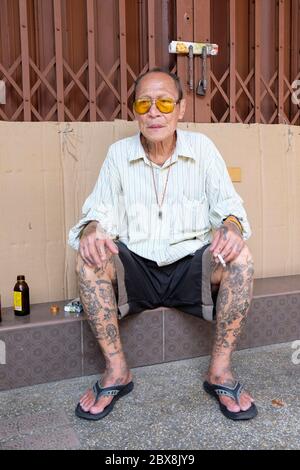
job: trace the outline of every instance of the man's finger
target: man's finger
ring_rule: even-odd
[[[86,257],[85,257],[83,249],[80,244],[79,248],[79,252],[81,257],[85,264],[86,263],[87,263]]]
[[[89,252],[86,246],[85,245],[81,245],[80,249],[80,253],[82,258],[86,264],[90,267],[94,266],[93,265],[92,261],[89,255]]]
[[[223,237],[221,237],[217,245],[213,251],[213,256],[215,256],[215,257],[219,254],[221,254],[223,257],[224,248],[225,250],[228,245],[229,247],[230,241],[231,240],[224,240]]]
[[[214,256],[220,252],[227,243],[230,238],[228,235],[228,228],[224,226],[221,226],[221,228],[219,228],[216,235],[216,239],[214,240],[212,245],[212,249]]]
[[[105,261],[106,259],[105,242],[106,241],[102,240],[96,239],[96,244],[98,252],[100,256],[101,261]]]
[[[226,261],[228,262],[232,261],[237,258],[241,251],[243,247],[243,242],[239,242],[241,243],[236,243],[232,248],[230,252],[231,253],[228,253],[226,257]]]
[[[96,245],[95,242],[90,244],[89,245],[89,255],[93,262],[93,264],[99,267],[101,266],[102,262]]]
[[[234,252],[231,246],[230,247],[230,248],[225,251],[227,252],[222,252],[221,255],[223,258],[225,263],[227,264],[235,258]]]
[[[119,252],[119,250],[117,246],[113,241],[114,240],[108,239],[106,241],[106,245],[113,255],[114,254],[118,254]]]
[[[236,241],[230,237],[229,238],[227,242],[226,241],[222,248],[220,253],[225,260],[225,257],[229,255],[234,248],[236,244]]]
[[[214,251],[220,239],[221,235],[220,231],[217,231],[214,236],[213,240],[211,244],[210,251]]]

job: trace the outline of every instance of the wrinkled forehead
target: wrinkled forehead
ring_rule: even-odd
[[[148,74],[142,78],[137,87],[136,94],[136,98],[143,96],[169,96],[175,99],[179,98],[178,97],[178,92],[174,80],[168,75],[161,72],[154,72]]]

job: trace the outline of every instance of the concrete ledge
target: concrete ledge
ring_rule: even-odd
[[[50,303],[32,305],[30,316],[24,319],[15,317],[12,309],[3,309],[2,316],[3,320],[0,324],[0,340],[4,342],[6,353],[6,364],[0,364],[0,390],[3,390],[75,377],[93,374],[103,370],[104,361],[85,318],[64,318],[63,306],[66,302],[56,302],[60,307],[60,313],[53,317],[50,312]],[[124,318],[120,323],[120,330],[126,356],[130,367],[135,367],[189,358],[210,354],[214,330],[214,325],[176,310],[161,308]],[[300,276],[285,277],[255,280],[254,297],[247,323],[238,345],[238,349],[250,348],[300,339]]]

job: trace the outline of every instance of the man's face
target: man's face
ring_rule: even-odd
[[[134,111],[135,117],[138,123],[141,132],[147,140],[154,143],[163,142],[172,136],[176,129],[178,120],[183,118],[186,104],[184,99],[179,103],[177,104],[172,112],[166,115],[157,108],[154,101],[149,111],[142,115],[139,114]],[[178,92],[175,83],[171,77],[161,72],[153,72],[144,77],[139,84],[136,93],[136,99],[147,98],[154,100],[158,98],[172,98],[176,103],[178,99]]]

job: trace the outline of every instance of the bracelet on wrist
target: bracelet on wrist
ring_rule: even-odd
[[[231,215],[229,216],[223,220],[223,223],[227,221],[232,223],[236,225],[242,235],[243,233],[243,229],[242,225],[239,220],[236,216]]]

